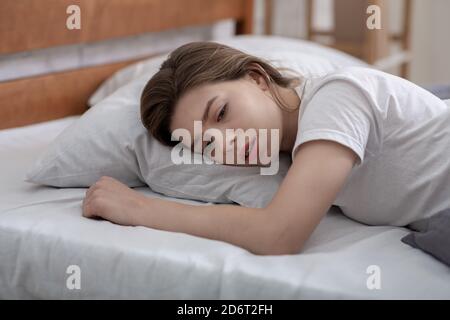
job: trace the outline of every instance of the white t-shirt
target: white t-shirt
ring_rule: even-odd
[[[359,158],[333,204],[340,207],[344,214],[360,222],[372,225],[382,225],[405,226],[415,221],[429,217],[441,210],[450,207],[450,108],[444,102],[427,91],[404,79],[376,70],[360,67],[347,67],[323,76],[309,79],[296,89],[299,95],[304,94],[300,105],[298,130],[292,157],[300,144],[313,140],[332,140],[350,148],[357,154]]]

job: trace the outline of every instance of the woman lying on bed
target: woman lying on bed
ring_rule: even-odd
[[[239,165],[238,158],[244,158],[243,165],[267,166],[261,156],[266,154],[275,162],[280,152],[292,153],[293,162],[278,191],[266,208],[250,208],[233,205],[196,206],[147,197],[108,177],[103,177],[87,191],[83,204],[83,216],[100,217],[122,225],[143,226],[224,241],[244,248],[255,254],[274,255],[299,253],[317,225],[332,205],[338,205],[348,217],[369,225],[419,226],[421,221],[450,206],[450,110],[441,100],[410,82],[379,71],[359,67],[345,68],[320,77],[306,79],[284,75],[266,61],[221,44],[212,42],[193,42],[180,47],[172,53],[146,85],[141,98],[141,114],[143,124],[153,136],[165,145],[174,146],[180,143],[225,165]],[[238,133],[228,134],[225,129],[255,129],[258,138],[242,144]],[[176,129],[185,129],[193,139],[171,140]],[[194,128],[195,121],[201,121],[203,137]]]

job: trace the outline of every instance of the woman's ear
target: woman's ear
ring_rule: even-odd
[[[247,73],[246,77],[251,80],[257,85],[264,91],[268,90],[268,85],[265,78],[258,72],[252,71],[251,70]]]

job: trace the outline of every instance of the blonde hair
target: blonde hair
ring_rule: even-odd
[[[189,42],[172,51],[160,67],[159,71],[148,81],[142,92],[140,108],[141,114],[141,120],[146,129],[159,141],[165,145],[171,146],[176,145],[178,141],[171,141],[170,125],[176,103],[181,96],[188,91],[201,85],[241,79],[250,72],[254,72],[262,76],[265,80],[273,97],[279,107],[286,111],[291,112],[297,110],[289,107],[282,99],[275,85],[286,88],[294,88],[302,80],[300,75],[293,77],[281,75],[281,70],[293,70],[286,68],[276,68],[263,59],[243,52],[234,48],[212,41]]]

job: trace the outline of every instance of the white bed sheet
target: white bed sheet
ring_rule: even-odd
[[[64,128],[77,119],[75,116],[25,127],[0,131],[0,299],[33,298],[70,299],[78,298],[159,299],[351,299],[450,299],[450,268],[424,253],[399,241],[408,231],[402,228],[365,226],[344,217],[334,206],[317,228],[301,254],[281,256],[258,256],[238,247],[223,242],[142,227],[126,227],[81,217],[81,205],[86,189],[82,188],[63,189],[33,185],[23,181],[24,174],[36,157]],[[81,268],[81,289],[69,290],[65,284],[69,276],[67,269],[72,264]],[[366,271],[371,264],[380,267],[381,290],[369,290],[366,284],[369,275]],[[149,196],[158,196],[145,187],[135,189]]]

